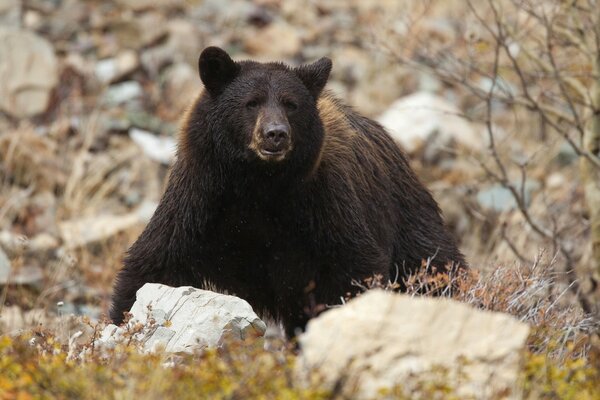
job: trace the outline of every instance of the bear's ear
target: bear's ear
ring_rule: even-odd
[[[297,75],[308,89],[315,99],[318,98],[328,80],[332,67],[332,60],[326,57],[324,57],[313,63],[300,66],[295,69]]]
[[[208,92],[213,95],[217,95],[236,77],[240,70],[240,66],[232,60],[230,56],[222,49],[218,47],[211,46],[203,50],[198,60],[200,77]]]

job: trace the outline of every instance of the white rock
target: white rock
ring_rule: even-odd
[[[378,119],[397,142],[410,152],[433,137],[442,145],[446,145],[453,140],[470,148],[481,148],[483,139],[465,118],[461,117],[462,113],[458,108],[444,99],[429,92],[421,91],[396,100]]]
[[[176,150],[176,142],[174,138],[165,136],[158,136],[146,131],[135,128],[129,130],[129,135],[136,144],[141,147],[144,153],[150,158],[163,164],[168,165],[172,164],[175,158]]]
[[[0,26],[7,28],[9,27],[14,28],[19,28],[21,25],[21,0],[0,0]]]
[[[112,105],[119,105],[135,99],[140,98],[143,94],[143,89],[141,85],[136,81],[126,81],[121,83],[110,86],[105,94],[105,101]]]
[[[115,58],[109,58],[101,60],[96,63],[94,71],[96,76],[100,81],[104,82],[108,82],[112,81],[117,74],[117,62]]]
[[[128,324],[130,328],[141,323],[144,327],[134,338],[142,344],[145,351],[154,351],[160,348],[168,352],[193,352],[199,349],[219,346],[226,336],[243,340],[252,332],[263,336],[267,326],[254,312],[247,302],[239,298],[187,286],[175,288],[159,284],[148,283],[138,290],[135,302],[131,310],[132,317]],[[98,342],[101,346],[113,347],[125,337],[126,328],[109,325],[104,330]]]
[[[460,382],[457,390],[459,396],[471,395],[479,399],[491,398],[495,392],[506,390],[514,397],[519,396],[516,392],[520,352],[523,348],[529,332],[529,327],[508,315],[477,310],[465,304],[446,299],[424,298],[415,298],[395,293],[373,290],[341,307],[327,311],[317,318],[310,321],[306,332],[299,338],[302,351],[298,366],[300,375],[305,380],[308,372],[316,368],[325,384],[332,386],[342,378],[346,378],[345,391],[357,384],[358,398],[374,398],[378,390],[401,384],[410,391],[410,382],[431,381],[430,371],[433,367],[440,366],[448,369],[448,384]],[[466,374],[462,379],[457,378],[460,373]]]
[[[111,58],[98,61],[95,67],[95,74],[99,80],[105,83],[108,83],[116,81],[133,72],[139,67],[139,59],[137,53],[132,50],[124,50],[118,54],[116,58]]]
[[[45,39],[29,31],[14,29],[0,29],[0,109],[18,118],[30,117],[42,113],[47,109],[51,91],[56,85],[58,81],[58,66],[52,45]]]

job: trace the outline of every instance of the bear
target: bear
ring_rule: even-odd
[[[438,268],[467,268],[465,260],[444,222],[437,203],[410,167],[405,154],[378,123],[356,112],[325,89],[333,64],[327,57],[295,68],[278,62],[233,61],[227,52],[217,47],[207,47],[199,57],[199,74],[204,87],[183,118],[179,136],[176,161],[172,167],[164,194],[146,228],[128,251],[114,286],[110,318],[118,325],[133,304],[137,290],[145,283],[152,282],[175,286],[211,287],[244,298],[258,312],[280,321],[288,337],[293,337],[305,328],[307,321],[328,306],[339,304],[344,297],[359,292],[356,282],[377,276],[384,281],[401,280],[419,269],[425,259]]]

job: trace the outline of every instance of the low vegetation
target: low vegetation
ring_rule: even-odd
[[[111,349],[97,347],[95,341],[104,325],[80,319],[82,331],[62,333],[63,341],[52,331],[40,328],[15,336],[1,336],[0,341],[0,399],[59,398],[66,399],[171,398],[243,399],[250,398],[273,399],[324,399],[345,398],[337,391],[345,382],[341,381],[333,389],[319,386],[319,372],[315,370],[309,383],[301,383],[297,378],[296,351],[290,343],[277,350],[265,351],[265,339],[254,337],[242,342],[226,342],[221,348],[202,351],[192,355],[157,353],[141,354],[135,339]],[[441,274],[432,279],[430,274],[415,275],[408,283],[410,295],[416,295],[433,290],[484,309],[508,312],[533,326],[528,345],[523,355],[520,389],[526,399],[596,399],[600,397],[600,346],[597,339],[588,333],[592,328],[585,316],[562,304],[553,279],[542,272],[550,270],[537,263],[530,267],[512,269],[500,268],[485,278],[473,273],[450,278]],[[415,376],[413,381],[401,383],[391,390],[381,390],[381,398],[406,399],[460,398],[454,392],[454,382],[447,379],[444,370]],[[365,283],[363,287],[386,286],[375,280]],[[453,290],[443,289],[451,280]],[[500,392],[496,398],[505,398]]]

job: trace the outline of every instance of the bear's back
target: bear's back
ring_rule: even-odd
[[[318,108],[325,132],[325,138],[321,156],[316,166],[316,175],[326,175],[327,187],[340,189],[340,196],[347,196],[353,209],[366,216],[365,233],[376,237],[379,242],[388,244],[395,249],[393,258],[398,262],[418,266],[425,255],[436,255],[437,264],[443,265],[450,261],[465,265],[464,258],[459,252],[451,235],[446,228],[439,208],[432,195],[420,181],[409,165],[407,157],[380,124],[359,114],[326,91],[319,97]]]

